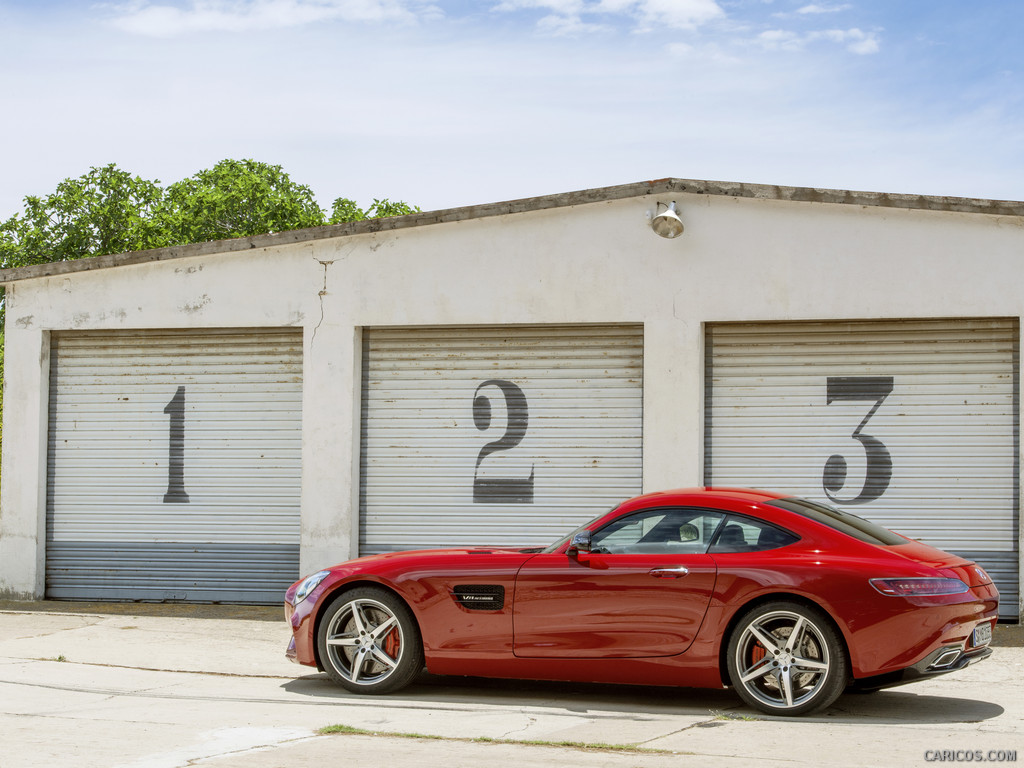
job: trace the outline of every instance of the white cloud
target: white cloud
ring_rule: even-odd
[[[862,55],[878,53],[880,49],[879,38],[875,32],[866,32],[856,28],[845,30],[834,29],[814,31],[802,34],[788,30],[769,30],[761,33],[757,40],[766,48],[772,50],[799,51],[804,49],[808,44],[824,40],[845,46],[850,52]]]
[[[605,25],[586,23],[584,18],[621,17],[631,20],[636,28],[642,31],[655,28],[693,29],[702,24],[725,16],[716,0],[590,0],[503,0],[494,6],[494,10],[507,12],[520,10],[541,9],[550,11],[551,15],[544,17],[537,25],[543,30],[550,31],[554,29],[569,30],[575,32],[605,29]]]
[[[876,33],[865,32],[856,28],[847,30],[827,30],[822,32],[812,33],[812,39],[825,39],[845,45],[851,52],[864,55],[877,53],[881,48]]]
[[[773,50],[800,51],[805,47],[806,41],[806,37],[799,35],[793,31],[775,29],[777,30],[768,30],[759,34],[757,39],[766,49]]]
[[[154,3],[149,0],[136,0],[130,3],[108,4],[99,7],[114,11],[110,22],[118,28],[136,34],[159,37],[172,37],[183,33],[215,31],[242,32],[277,29],[330,21],[411,23],[422,17],[437,16],[440,12],[437,7],[418,0],[191,0],[183,6]]]
[[[555,36],[577,36],[584,33],[590,33],[607,30],[607,26],[584,22],[580,16],[575,14],[560,15],[554,14],[541,18],[537,24],[537,30],[544,34]]]
[[[684,58],[692,55],[696,52],[696,48],[690,44],[681,42],[677,42],[666,45],[666,52],[671,56],[675,58]]]
[[[684,42],[674,42],[666,45],[664,49],[667,55],[674,59],[681,60],[688,60],[688,66],[698,62],[714,67],[742,65],[742,52],[723,47],[715,42],[696,45]]]
[[[834,13],[848,10],[852,7],[848,4],[834,5],[821,5],[812,3],[808,5],[804,6],[797,10],[797,14],[819,14]]]
[[[724,12],[715,0],[601,0],[595,8],[595,12],[626,13],[635,16],[643,26],[658,24],[680,29],[689,29],[724,16]]]
[[[493,6],[493,10],[508,12],[527,9],[539,9],[552,11],[554,14],[569,16],[581,14],[585,7],[585,3],[581,0],[504,0]]]

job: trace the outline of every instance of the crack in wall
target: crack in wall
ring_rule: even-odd
[[[318,263],[323,266],[323,285],[318,294],[320,309],[320,318],[316,326],[314,327],[311,339],[311,344],[315,340],[317,332],[324,321],[324,298],[328,293],[327,287],[328,273],[328,268],[335,263],[335,260],[321,260],[317,259]]]

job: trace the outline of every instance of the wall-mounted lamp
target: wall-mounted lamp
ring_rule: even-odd
[[[657,203],[658,206],[665,206],[666,209],[652,218],[651,226],[655,233],[664,238],[672,239],[677,237],[683,232],[684,228],[682,221],[676,212],[676,204],[674,201],[666,205],[663,203]]]

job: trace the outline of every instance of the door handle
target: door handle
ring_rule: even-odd
[[[672,566],[670,567],[661,567],[655,568],[649,571],[649,574],[657,578],[679,578],[685,576],[689,573],[689,569],[684,566]]]

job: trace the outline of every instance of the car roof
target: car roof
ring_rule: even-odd
[[[677,497],[681,502],[685,496],[688,502],[694,501],[694,496],[706,499],[725,499],[755,503],[766,502],[782,498],[786,498],[794,494],[783,493],[745,488],[719,487],[693,487],[653,492],[637,497],[630,501],[644,500],[657,501],[661,503],[670,502]]]

